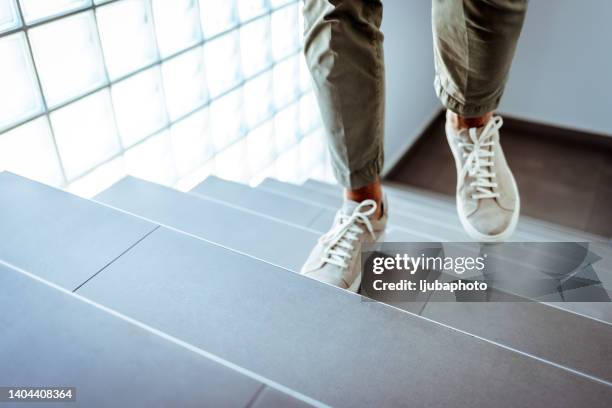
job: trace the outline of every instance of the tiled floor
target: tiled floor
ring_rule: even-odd
[[[550,129],[546,127],[547,136],[540,135],[532,128],[507,120],[502,130],[502,143],[507,159],[511,166],[520,190],[522,213],[533,217],[608,237],[612,237],[612,149],[594,145],[590,143],[579,143],[563,139],[558,141],[549,135]],[[390,173],[388,179],[420,188],[454,196],[456,177],[454,163],[444,135],[444,122],[440,115],[427,130],[422,138]]]

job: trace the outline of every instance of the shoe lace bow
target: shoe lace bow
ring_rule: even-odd
[[[374,240],[375,236],[370,218],[376,211],[377,207],[377,203],[373,200],[368,199],[363,201],[356,207],[351,214],[344,214],[339,211],[337,221],[334,227],[327,233],[320,238],[320,242],[324,244],[326,249],[322,258],[322,262],[333,264],[343,268],[347,267],[353,253],[354,247],[354,243],[365,230],[359,226],[363,224]]]
[[[493,170],[494,165],[493,158],[495,153],[491,147],[497,143],[493,140],[493,136],[501,127],[503,122],[501,117],[495,116],[484,128],[478,137],[476,128],[470,128],[468,131],[469,141],[459,138],[458,146],[462,151],[464,162],[460,175],[460,189],[464,186],[467,175],[471,178],[470,186],[472,191],[471,198],[477,200],[482,199],[499,197],[499,193],[492,190],[499,185],[495,182],[496,174]]]

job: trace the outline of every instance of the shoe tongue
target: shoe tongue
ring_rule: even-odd
[[[480,137],[484,129],[484,125],[483,127],[473,128],[468,129],[466,128],[460,129],[456,134],[459,138],[463,139],[463,141],[469,142],[471,143],[470,133],[471,129],[475,129],[476,131],[476,138]]]
[[[345,215],[351,215],[355,209],[360,203],[355,201],[351,200],[345,198],[344,201],[343,205],[340,210],[341,213]]]

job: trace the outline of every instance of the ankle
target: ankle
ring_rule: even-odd
[[[358,189],[345,189],[345,197],[350,200],[358,202],[364,201],[368,199],[373,200],[377,203],[377,210],[375,215],[376,219],[381,218],[383,214],[382,205],[382,198],[383,196],[381,183],[379,177],[375,181],[365,186]]]
[[[448,117],[454,130],[458,131],[471,128],[478,128],[486,125],[493,116],[493,112],[489,112],[481,116],[473,117],[467,117],[461,116],[451,111],[448,111],[449,114]]]

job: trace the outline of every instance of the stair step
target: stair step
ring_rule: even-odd
[[[253,189],[243,184],[227,181],[214,177],[209,177],[191,190],[193,194],[218,201],[247,210],[251,210],[286,222],[311,228],[322,234],[328,230],[333,221],[336,210],[274,193],[263,189]],[[401,226],[394,234],[402,234],[403,240],[419,240],[423,241],[440,240],[442,236],[449,236],[459,240],[465,237],[441,228],[436,228],[419,220],[411,222],[398,213],[390,218],[390,226],[405,225],[410,225],[409,229]]]
[[[168,401],[168,391],[172,393],[172,406],[245,406],[256,396],[263,383],[162,338],[66,293],[61,292],[16,271],[0,265],[0,314],[3,325],[10,327],[10,331],[2,336],[0,382],[3,386],[46,385],[59,384],[76,388],[76,396],[79,406],[105,406],[134,407],[159,406],[160,401]],[[292,397],[275,390],[285,400],[296,401]]]
[[[331,221],[335,215],[334,211],[279,195],[274,195],[263,190],[254,189],[242,184],[221,179],[214,176],[210,176],[191,190],[191,193],[228,204],[238,206],[243,209],[249,209],[258,213],[276,218],[285,222],[307,227],[314,221],[323,215]]]
[[[97,204],[34,181],[3,171],[0,175],[0,245],[0,259],[27,270],[68,289],[76,288],[131,246],[153,230],[156,225]]]
[[[535,359],[528,355],[377,302],[365,302],[358,296],[286,271],[280,268],[173,229],[156,226],[135,243],[129,243],[91,279],[78,289],[77,293],[191,345],[301,393],[335,406],[395,406],[410,401],[417,405],[442,406],[452,399],[453,405],[490,406],[490,401],[496,401],[496,406],[605,406],[612,396],[608,367],[601,363],[607,361],[610,325],[584,319],[565,325],[564,320],[556,319],[558,331],[549,333],[547,347],[544,336],[535,344],[544,351],[553,350],[560,360],[553,362],[584,371],[586,375]],[[2,187],[0,194],[13,198],[21,189],[34,190],[45,187],[14,176],[20,181]],[[54,213],[57,217],[40,218],[39,229],[69,231],[56,224],[73,220]],[[46,326],[31,324],[36,318],[20,319],[24,329],[10,331],[11,344],[21,343],[15,334]],[[6,310],[24,310],[12,298],[1,295],[0,316],[5,322]],[[97,203],[81,199],[69,211],[96,214]],[[71,318],[70,312],[63,322],[78,323],[80,335],[89,334],[84,318]],[[56,259],[67,259],[73,247],[56,245]],[[279,397],[274,390],[264,389],[254,403],[266,406],[264,396]],[[39,238],[34,234],[24,234],[20,242],[31,249]],[[183,212],[182,201],[165,196],[174,212]],[[2,279],[5,274],[0,270],[0,291],[20,294]],[[29,207],[32,213],[42,212],[48,203],[37,200]],[[65,307],[41,306],[47,315],[50,309],[62,317]],[[107,226],[95,224],[91,233],[94,237]],[[20,296],[31,303],[42,297],[31,291],[31,297]],[[443,385],[445,392],[431,386],[431,377]],[[528,331],[520,327],[515,329],[529,340]],[[530,317],[544,325],[548,318],[537,317]],[[97,333],[95,337],[108,343],[106,335]],[[49,327],[63,327],[48,318]],[[28,336],[42,342],[49,336]],[[72,361],[72,357],[58,353],[59,358]],[[266,243],[276,246],[277,242],[266,238]],[[473,383],[479,384],[479,392],[474,392]],[[134,346],[125,346],[133,354]],[[279,222],[263,217],[270,223]],[[204,202],[213,201],[191,197]]]
[[[591,354],[592,350],[587,351],[586,355],[580,355],[585,349],[577,350],[566,356],[567,350],[572,350],[571,345],[589,341],[592,330],[612,336],[612,328],[575,313],[577,312],[604,322],[612,322],[612,310],[609,304],[561,303],[553,307],[532,302],[518,303],[495,303],[493,307],[490,303],[462,304],[439,302],[428,302],[426,306],[422,302],[400,304],[396,306],[405,310],[418,313],[451,326],[510,346],[522,351],[585,371],[592,372],[612,380],[612,367],[599,364],[601,355],[606,353],[604,342],[593,345],[598,350]],[[275,213],[274,209],[278,204],[284,207],[286,212],[296,202],[303,206],[302,202],[262,190],[256,190],[244,185],[215,178],[212,182],[206,180],[192,190],[195,193],[237,206],[247,207],[255,196],[263,202],[262,206],[267,215],[281,217],[283,213]],[[391,242],[414,241],[414,237],[403,235],[404,231],[391,229],[386,235],[386,240]],[[603,272],[602,265],[596,264],[599,278],[609,278],[612,267],[609,258],[605,258],[607,274]],[[320,226],[321,233],[330,227],[331,218]],[[574,336],[557,336],[558,332],[571,332]],[[606,287],[612,287],[612,279],[608,279]],[[332,210],[326,210],[328,217],[333,217]],[[311,228],[320,229],[317,225],[310,224]]]
[[[285,193],[290,191],[304,195],[303,188],[295,185],[273,181],[274,189],[288,188],[283,194],[278,194],[267,189],[253,189],[245,185],[216,178],[210,182],[206,179],[192,190],[194,194],[244,209],[249,209],[250,203],[256,200],[260,201],[257,212],[261,211],[266,215],[282,221],[288,221],[284,214],[288,212],[292,214],[291,222],[300,223],[320,233],[326,232],[333,221],[335,211],[329,208],[320,207],[313,203],[306,202]],[[424,241],[462,241],[464,237],[423,217],[409,219],[403,215],[391,213],[389,221],[389,227],[384,240],[391,242],[411,241],[415,242]],[[598,253],[611,255],[603,259],[595,265],[598,272],[605,273],[604,278],[610,276],[609,287],[612,287],[612,249],[609,244],[602,242],[591,242],[590,244]],[[295,213],[309,209],[321,208],[319,215],[313,220],[296,218]],[[528,238],[523,234],[519,233],[517,239],[522,240]],[[283,211],[274,211],[278,207],[283,207]],[[542,241],[544,237],[535,237]],[[310,215],[315,211],[309,211]]]
[[[439,209],[447,216],[439,220],[457,227],[462,228],[456,215],[454,200],[444,195],[418,190],[411,187],[401,186],[396,183],[385,183],[385,190],[388,195],[402,199],[400,211],[409,210],[405,205],[409,203],[419,203],[418,207],[411,208],[420,212],[427,211],[435,211],[435,213],[423,213],[437,218],[445,216],[438,211]],[[517,234],[528,234],[527,240],[533,240],[538,237],[540,241],[564,241],[579,242],[583,241],[592,242],[606,242],[607,238],[596,235],[525,216],[522,216],[517,229]],[[303,185],[307,190],[320,192],[337,197],[341,190],[339,186],[314,180],[307,180]],[[453,215],[450,219],[447,215]]]
[[[387,194],[390,208],[390,224],[397,227],[423,234],[422,241],[466,241],[470,240],[463,230],[455,213],[454,207],[448,208],[442,207],[436,210],[432,210],[433,206],[428,204],[427,206],[413,202],[409,202],[392,194]],[[282,182],[272,179],[266,179],[257,188],[279,195],[281,195],[329,209],[337,209],[342,203],[342,198],[338,191],[332,193],[325,191],[319,191],[292,184]],[[514,238],[524,240],[532,237],[523,235]],[[316,222],[313,226],[319,226]]]
[[[332,406],[403,406],[407,401],[416,406],[443,406],[452,401],[453,406],[489,406],[493,400],[496,406],[606,406],[612,395],[612,385],[548,363],[376,302],[363,302],[360,296],[326,285],[166,228],[159,228],[108,267],[105,271],[80,289],[78,293],[247,369]],[[430,385],[433,377],[444,391]]]
[[[454,207],[433,209],[435,205],[425,205],[406,200],[391,194],[387,194],[390,208],[390,225],[415,233],[420,236],[419,240],[423,241],[456,242],[470,241],[470,238],[466,235],[455,214]],[[266,191],[300,200],[329,209],[336,209],[343,203],[339,191],[332,193],[325,191],[319,191],[288,183],[284,183],[271,179],[265,179],[258,188]],[[518,241],[535,239],[532,235],[524,233],[516,233],[512,240]],[[319,227],[324,225],[324,221],[316,222],[312,226]]]
[[[126,177],[95,197],[97,201],[129,212],[214,242],[231,249],[252,256],[293,271],[299,271],[307,256],[317,240],[319,235],[314,231],[296,227],[269,217],[231,207],[218,202],[187,194],[132,177]]]
[[[409,217],[407,212],[397,213],[395,206],[407,203],[406,199],[397,199],[391,202],[389,225],[409,231],[414,231],[417,236],[425,231],[431,235],[429,240],[440,241],[462,242],[467,239],[456,215],[454,204],[446,211],[439,211],[435,214],[427,213],[434,205],[428,205],[412,204],[414,210]],[[575,230],[527,217],[522,217],[512,241],[523,242],[588,242],[598,253],[610,255],[595,265],[598,272],[604,272],[612,277],[612,246],[605,238],[584,232]],[[336,200],[335,209],[341,204],[340,191],[339,187],[317,181],[309,180],[301,186],[282,182],[272,179],[267,179],[260,185],[263,190],[299,200],[307,196],[310,204],[315,205],[314,199],[325,201]],[[326,230],[326,219],[316,220],[309,227]],[[411,201],[418,201],[411,196],[423,199],[413,192],[406,192]],[[434,200],[434,195],[429,194],[427,200]],[[316,190],[328,190],[323,193]],[[397,190],[391,188],[392,193]],[[608,287],[612,287],[612,282]]]
[[[388,196],[390,207],[390,218],[389,222],[391,226],[402,229],[411,234],[421,241],[469,241],[469,237],[464,232],[456,218],[450,215],[445,211],[440,214],[420,214],[429,211],[423,207],[418,207],[413,204],[406,206],[404,202],[393,196]],[[342,204],[341,195],[305,189],[301,186],[281,182],[271,179],[266,179],[256,188],[331,210],[335,212]],[[315,228],[330,228],[326,217],[314,221],[311,226]]]

